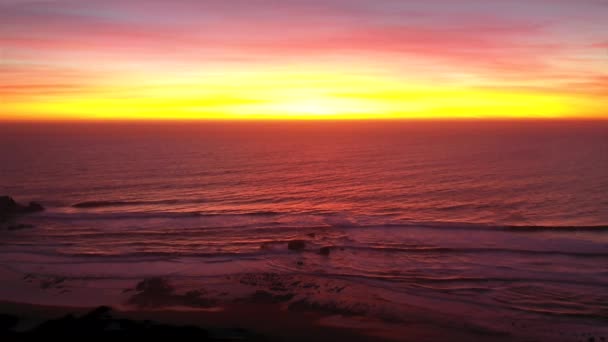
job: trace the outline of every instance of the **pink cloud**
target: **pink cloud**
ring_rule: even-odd
[[[279,64],[286,60],[307,61],[328,56],[358,58],[376,63],[408,61],[410,57],[423,59],[439,68],[478,73],[502,79],[548,78],[560,71],[552,61],[565,59],[564,55],[580,53],[567,40],[547,29],[548,22],[472,11],[462,11],[459,7],[415,6],[399,2],[352,0],[273,1],[263,0],[208,1],[188,0],[171,2],[154,0],[130,1],[107,0],[102,2],[88,1],[58,1],[0,6],[0,42],[7,57],[24,63],[69,64],[84,77],[97,74],[100,66],[111,68],[163,61],[197,67],[212,61],[234,62],[254,67],[259,63]],[[66,78],[77,78],[69,73],[47,72],[45,82],[61,85]],[[35,85],[38,73],[33,70],[21,72],[25,83]],[[566,78],[576,74],[576,69],[564,72]],[[606,41],[596,45],[605,48]]]
[[[172,58],[199,61],[209,58],[229,58],[244,57],[253,60],[267,58],[279,60],[285,57],[306,57],[331,54],[367,55],[386,52],[390,53],[415,55],[450,63],[459,63],[468,67],[478,65],[483,68],[514,71],[523,68],[542,68],[542,61],[537,56],[559,47],[547,45],[534,45],[518,41],[522,36],[541,35],[543,29],[539,25],[515,22],[497,18],[460,17],[458,21],[444,23],[400,25],[372,21],[358,22],[355,18],[334,22],[343,11],[323,12],[324,16],[309,15],[319,9],[313,8],[299,16],[281,16],[265,21],[246,19],[204,22],[197,27],[196,22],[187,22],[180,25],[169,25],[121,21],[53,13],[34,19],[32,14],[23,13],[9,18],[2,25],[10,27],[19,27],[25,19],[30,21],[28,31],[8,30],[0,35],[0,42],[11,49],[40,50],[33,55],[47,52],[70,55],[75,52],[97,53],[102,56],[114,55],[121,56],[129,55],[133,58]]]
[[[577,92],[596,95],[608,96],[608,74],[607,74],[576,82],[572,82],[567,84],[567,88],[572,92]]]

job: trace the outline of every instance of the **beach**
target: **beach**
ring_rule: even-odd
[[[528,320],[489,323],[479,319],[478,313],[450,310],[437,304],[433,306],[399,305],[398,315],[372,313],[370,308],[360,304],[357,299],[345,298],[335,292],[339,289],[317,289],[334,300],[323,302],[314,301],[295,293],[281,294],[298,288],[284,283],[282,278],[276,275],[248,275],[248,282],[239,294],[224,292],[214,296],[215,289],[209,286],[196,292],[185,289],[176,290],[168,281],[159,278],[142,280],[132,288],[113,292],[97,288],[75,289],[66,280],[15,279],[3,273],[4,293],[13,286],[20,286],[19,292],[23,294],[24,286],[35,292],[45,292],[53,303],[69,303],[70,305],[38,305],[5,301],[0,302],[3,328],[0,335],[16,338],[28,336],[63,337],[114,337],[137,336],[141,337],[180,336],[184,339],[266,341],[332,341],[336,340],[355,341],[573,341],[602,341],[607,335],[607,329],[598,325],[573,324],[572,319]],[[92,299],[90,306],[82,304],[85,297]],[[109,306],[93,306],[94,303],[113,303]],[[310,282],[302,286],[316,288],[317,284]],[[220,288],[227,290],[228,281]],[[79,295],[65,294],[74,291]]]
[[[507,341],[514,340],[507,335],[446,325],[440,320],[435,321],[415,319],[407,324],[395,324],[388,325],[367,319],[327,315],[322,313],[284,311],[280,305],[268,303],[233,304],[218,311],[180,310],[173,309],[110,311],[102,317],[94,317],[102,329],[82,332],[76,320],[64,325],[67,329],[54,330],[56,335],[50,334],[45,337],[75,336],[92,338],[103,336],[104,332],[110,337],[130,336],[139,333],[147,337],[154,337],[143,329],[143,333],[135,329],[131,325],[123,323],[123,331],[118,327],[108,331],[105,323],[111,320],[127,320],[134,323],[153,322],[156,326],[161,324],[175,329],[172,333],[181,333],[184,338],[195,337],[212,340],[279,341],[331,341],[335,340],[354,341]],[[0,308],[3,313],[3,327],[9,318],[16,318],[17,322],[11,329],[12,336],[5,329],[0,335],[17,337],[35,333],[37,327],[50,321],[63,319],[71,315],[77,319],[94,313],[96,309],[65,307],[43,306],[2,302]],[[201,330],[184,330],[195,326]]]
[[[3,315],[3,334],[16,337],[20,334],[36,334],[37,329],[50,323],[57,325],[46,332],[45,336],[76,336],[95,337],[98,333],[110,336],[129,336],[135,333],[151,336],[146,330],[152,331],[148,322],[147,327],[138,329],[136,323],[150,321],[156,325],[163,324],[174,329],[171,333],[181,332],[186,337],[200,337],[202,332],[211,340],[286,341],[331,341],[335,340],[358,341],[503,341],[518,340],[517,334],[480,327],[459,318],[426,308],[400,306],[401,317],[378,317],[368,316],[362,307],[340,305],[344,301],[337,295],[329,294],[336,300],[323,304],[302,299],[291,301],[293,294],[281,295],[277,293],[277,287],[283,286],[280,277],[269,275],[250,276],[248,285],[259,289],[242,297],[235,298],[233,294],[221,293],[220,298],[212,295],[206,296],[190,291],[177,291],[162,279],[147,279],[137,284],[134,289],[126,289],[115,304],[117,309],[105,306],[98,307],[38,305],[0,301],[0,311]],[[53,280],[40,283],[45,291],[58,292],[69,285],[61,285],[64,281]],[[99,290],[87,289],[80,292],[80,296],[91,296],[98,301],[107,301],[114,296],[106,293],[106,299],[99,298]],[[84,329],[79,326],[84,322],[95,328]],[[55,301],[69,301],[70,297],[61,299],[55,294]],[[29,277],[24,283],[30,284],[38,282]],[[307,283],[303,287],[315,287],[315,283]],[[187,330],[187,327],[197,327],[203,330]]]
[[[4,271],[0,273],[3,283],[3,297],[17,300],[0,302],[3,329],[1,333],[9,337],[38,336],[135,336],[144,337],[177,335],[189,339],[261,341],[332,341],[336,340],[363,341],[602,341],[608,334],[600,316],[596,322],[584,318],[566,317],[506,317],[479,305],[468,305],[412,296],[397,303],[388,303],[389,298],[380,298],[382,290],[344,280],[332,280],[308,276],[287,276],[274,273],[245,274],[204,281],[190,279],[148,278],[137,282],[49,277],[28,274],[24,275]],[[32,302],[48,304],[28,304]]]

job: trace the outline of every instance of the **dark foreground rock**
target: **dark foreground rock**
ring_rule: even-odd
[[[262,290],[258,290],[253,293],[250,297],[242,299],[238,299],[237,302],[261,303],[280,303],[287,302],[294,298],[295,294],[291,293],[279,294],[274,294],[267,291]]]
[[[40,204],[35,202],[31,202],[27,205],[23,205],[16,202],[12,197],[8,196],[0,196],[0,220],[4,220],[14,216],[24,214],[38,212],[43,211],[44,207]]]
[[[290,250],[299,251],[304,250],[304,249],[306,246],[306,242],[303,240],[293,240],[288,242],[288,249]]]
[[[142,308],[149,308],[175,306],[182,306],[206,308],[214,307],[218,302],[213,299],[205,297],[205,290],[193,290],[182,294],[176,293],[176,291],[166,279],[157,277],[145,279],[138,283],[134,289],[136,293],[129,298],[127,304]]]
[[[0,337],[2,334],[2,332],[10,331],[16,326],[19,321],[19,319],[17,316],[4,314],[0,314]]]
[[[0,315],[0,337],[4,340],[27,340],[31,338],[49,341],[68,338],[77,338],[85,340],[99,340],[109,338],[133,338],[146,340],[171,339],[178,341],[222,341],[235,339],[241,341],[260,341],[265,339],[261,337],[240,329],[207,330],[197,326],[187,325],[182,326],[163,324],[147,320],[141,321],[122,318],[115,318],[110,307],[103,306],[95,309],[90,312],[79,317],[70,314],[58,319],[49,320],[30,330],[20,331],[14,329],[20,319],[16,316]]]
[[[30,224],[13,224],[15,225],[10,225],[6,228],[10,231],[20,230],[25,229],[33,228],[34,226]]]
[[[321,247],[319,251],[320,254],[323,255],[327,256],[330,255],[331,251],[331,247],[327,246],[323,247]]]

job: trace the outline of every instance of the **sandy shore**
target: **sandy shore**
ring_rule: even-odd
[[[446,300],[440,297],[424,297],[384,291],[377,283],[359,283],[343,278],[320,277],[308,274],[283,274],[263,272],[245,273],[200,278],[160,277],[115,279],[49,274],[41,267],[39,273],[23,273],[16,265],[0,267],[0,337],[20,339],[34,335],[50,336],[79,335],[84,338],[96,336],[115,337],[133,337],[180,336],[198,340],[293,341],[507,341],[607,342],[608,331],[597,318],[558,317],[517,312],[510,316],[481,305]]]
[[[241,303],[223,306],[220,310],[199,310],[171,308],[139,310],[116,310],[108,308],[82,308],[25,304],[0,301],[1,324],[0,335],[16,337],[35,332],[46,325],[45,337],[55,334],[82,334],[78,327],[95,322],[95,328],[84,330],[91,338],[110,331],[111,336],[132,336],[135,330],[140,333],[158,332],[158,329],[149,330],[151,326],[175,329],[172,334],[195,337],[206,336],[207,340],[288,341],[505,341],[513,340],[505,335],[495,335],[447,326],[442,322],[410,322],[389,324],[362,317],[346,317],[339,315],[330,315],[318,312],[285,310],[282,305],[271,303]],[[144,327],[142,331],[132,327]],[[55,327],[48,329],[49,322]],[[201,330],[187,330],[196,327]]]
[[[374,340],[411,341],[503,341],[515,339],[508,332],[485,327],[440,311],[415,304],[386,303],[376,307],[362,304],[371,295],[368,288],[342,281],[329,281],[303,276],[283,276],[272,274],[252,274],[235,277],[223,277],[216,283],[210,280],[204,283],[150,278],[139,281],[123,281],[79,280],[18,273],[4,269],[0,273],[3,284],[0,312],[4,317],[0,326],[4,333],[35,331],[42,323],[72,315],[76,320],[63,320],[64,326],[79,326],[78,318],[91,317],[90,313],[102,304],[112,308],[108,313],[112,319],[128,319],[134,323],[149,320],[174,327],[188,325],[199,327],[222,339],[233,335],[245,340],[333,341],[337,340],[366,341]],[[392,312],[388,310],[391,305],[397,307],[398,311]],[[107,326],[116,326],[112,322],[101,320]]]
[[[569,318],[559,320],[546,318],[510,320],[491,315],[493,310],[477,306],[460,306],[436,299],[407,296],[402,302],[388,301],[379,297],[380,290],[342,280],[329,280],[304,275],[250,274],[207,279],[203,282],[185,279],[148,278],[141,280],[98,280],[24,274],[3,269],[0,274],[3,285],[0,294],[0,337],[21,338],[33,335],[53,336],[76,335],[83,337],[103,336],[134,337],[179,336],[183,339],[210,340],[273,341],[545,341],[564,341],[605,342],[606,332],[595,324],[581,325]]]

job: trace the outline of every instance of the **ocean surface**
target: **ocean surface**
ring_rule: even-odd
[[[0,124],[0,195],[10,195],[20,202],[39,201],[47,210],[20,219],[31,228],[0,231],[0,266],[19,274],[77,279],[88,287],[92,280],[159,278],[208,280],[253,273],[312,277],[324,280],[341,280],[367,292],[369,302],[377,295],[385,301],[440,305],[442,310],[489,312],[512,320],[556,320],[600,327],[608,322],[608,122],[443,122],[370,122],[86,124]],[[295,238],[307,242],[303,252],[288,251],[287,243]],[[330,256],[318,254],[320,247],[332,247]],[[10,294],[0,289],[0,300]],[[350,294],[350,302],[363,299]]]

